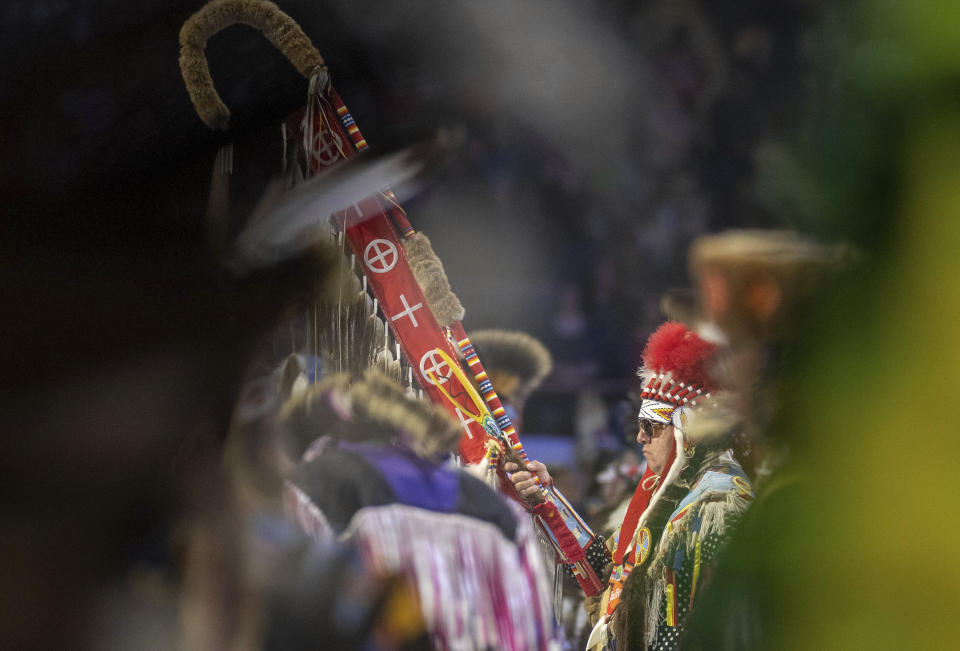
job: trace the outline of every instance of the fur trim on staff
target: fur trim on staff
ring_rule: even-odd
[[[519,406],[538,387],[553,368],[553,361],[549,350],[537,339],[523,332],[497,329],[487,329],[470,332],[469,337],[477,353],[483,360],[485,368],[497,392]]]
[[[441,261],[434,251],[429,239],[421,233],[417,233],[404,240],[404,246],[411,270],[426,299],[428,305],[439,323],[444,326],[463,319],[466,311],[452,290]]]
[[[182,75],[192,102],[200,118],[212,129],[226,130],[229,126],[230,112],[215,89],[204,51],[209,38],[218,32],[234,24],[243,23],[258,29],[283,53],[304,77],[310,78],[325,68],[323,59],[299,25],[275,4],[266,0],[212,0],[187,20],[181,29],[179,39],[181,49],[179,61]]]

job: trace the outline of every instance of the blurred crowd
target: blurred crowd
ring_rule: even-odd
[[[531,402],[526,430],[533,434],[568,438],[567,490],[579,500],[595,501],[603,489],[596,476],[619,464],[613,457],[631,454],[633,433],[624,433],[627,394],[647,336],[665,316],[659,304],[665,291],[688,284],[686,250],[694,236],[731,227],[797,228],[805,223],[795,204],[802,189],[791,175],[796,164],[786,144],[811,116],[804,109],[819,100],[810,49],[823,28],[816,7],[806,3],[755,3],[736,8],[693,2],[597,3],[590,15],[601,15],[619,55],[629,58],[634,75],[628,95],[630,120],[620,121],[611,133],[586,121],[574,128],[593,132],[584,146],[577,135],[544,133],[544,128],[502,111],[494,99],[506,73],[496,67],[471,83],[490,92],[461,93],[449,109],[432,83],[431,59],[383,73],[401,79],[397,94],[357,113],[387,115],[391,128],[415,133],[420,109],[467,119],[469,137],[462,164],[443,177],[442,185],[412,204],[419,226],[430,234],[468,308],[468,320],[477,325],[520,328],[540,338],[554,354],[554,371]],[[495,258],[490,286],[473,281],[478,256],[461,254],[465,241],[478,249],[480,264]],[[501,310],[498,301],[537,309]],[[445,226],[454,214],[461,222],[456,231]],[[404,106],[398,117],[391,112],[397,104]],[[594,100],[607,101],[600,90]]]

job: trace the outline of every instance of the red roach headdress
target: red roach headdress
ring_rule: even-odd
[[[681,323],[665,322],[649,338],[643,353],[643,366],[637,373],[645,381],[641,396],[643,402],[639,417],[669,423],[675,408],[695,404],[697,399],[707,398],[714,386],[708,371],[709,362],[717,348],[715,344],[705,341]]]

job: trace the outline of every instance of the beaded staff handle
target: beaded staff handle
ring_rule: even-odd
[[[185,22],[179,33],[180,52],[179,61],[181,73],[196,111],[205,124],[213,129],[224,130],[229,128],[230,112],[215,89],[205,52],[208,39],[229,26],[242,23],[260,30],[287,58],[306,79],[326,75],[326,66],[322,57],[298,24],[275,4],[266,0],[213,0],[205,5]]]
[[[492,392],[492,385],[486,381],[487,387],[480,383],[480,391],[484,393],[483,398],[464,375],[462,369],[443,351],[437,348],[436,353],[446,362],[453,373],[457,375],[466,391],[477,409],[477,414],[471,413],[467,415],[481,425],[486,432],[499,441],[501,445],[508,446],[523,458],[518,465],[525,468],[527,457],[514,431],[512,438],[508,437],[507,433],[503,428],[501,418],[491,411],[492,405],[488,397],[489,392]],[[545,501],[546,494],[541,486],[540,492],[526,499],[531,504],[539,504]],[[452,400],[448,393],[438,383],[438,387],[448,400]],[[532,474],[534,481],[539,485],[539,479],[536,474]],[[472,352],[472,357],[476,360],[476,354]]]
[[[501,402],[475,350],[460,321],[456,321],[449,325],[451,334],[455,341],[473,375],[482,396],[503,435],[509,442],[511,449],[515,452],[526,462],[528,458],[513,424]],[[535,483],[540,484],[540,480],[535,473],[531,473]]]

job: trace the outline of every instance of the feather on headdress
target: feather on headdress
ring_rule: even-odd
[[[700,395],[707,395],[714,387],[709,368],[710,360],[718,348],[715,344],[705,341],[683,324],[669,321],[659,327],[649,338],[643,354],[644,365],[637,374],[646,381],[640,397],[667,403],[675,406],[693,404]]]

